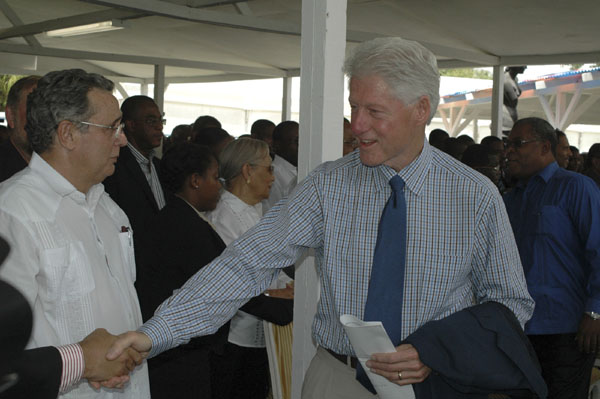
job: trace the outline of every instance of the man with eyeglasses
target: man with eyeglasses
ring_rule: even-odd
[[[33,311],[33,331],[27,348],[58,347],[62,360],[61,398],[149,398],[149,386],[146,364],[133,372],[129,383],[122,389],[110,390],[103,388],[97,390],[80,380],[83,376],[91,382],[95,377],[89,371],[105,361],[101,354],[114,338],[106,335],[105,342],[90,354],[84,345],[75,344],[97,329],[104,328],[110,333],[117,334],[140,326],[142,319],[134,284],[135,274],[130,224],[126,215],[105,192],[101,182],[114,172],[119,151],[127,142],[122,132],[121,115],[116,98],[112,95],[113,83],[102,76],[75,69],[49,73],[39,80],[37,88],[28,96],[26,129],[33,151],[30,163],[23,171],[0,185],[0,234],[10,243],[11,251],[0,273],[0,277],[18,289],[26,298]]]
[[[168,196],[159,178],[160,161],[155,155],[155,149],[160,146],[163,138],[163,126],[165,121],[157,105],[152,98],[140,95],[127,98],[121,106],[123,128],[128,141],[127,146],[122,149],[115,167],[115,173],[104,181],[105,190],[127,215],[133,228],[134,248],[138,250],[137,240],[140,235],[134,233],[144,231],[145,224],[155,216],[165,205]],[[136,259],[140,258],[136,251]]]
[[[591,370],[600,344],[600,191],[591,179],[558,166],[555,154],[558,142],[556,131],[548,122],[539,118],[525,118],[516,122],[507,141],[507,166],[511,175],[519,180],[517,186],[503,197],[516,240],[530,293],[536,303],[532,319],[525,325],[525,331],[536,350],[549,391],[549,398],[587,398]]]

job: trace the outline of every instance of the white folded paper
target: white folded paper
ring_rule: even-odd
[[[351,343],[358,359],[378,394],[379,398],[384,399],[414,399],[415,397],[412,385],[400,386],[377,374],[372,373],[366,365],[366,362],[373,353],[384,353],[395,352],[395,348],[390,339],[381,322],[365,322],[351,315],[341,315],[340,320]]]

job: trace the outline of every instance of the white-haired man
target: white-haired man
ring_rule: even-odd
[[[425,138],[425,128],[435,112],[439,99],[439,76],[435,56],[419,44],[397,38],[385,38],[362,43],[346,61],[344,70],[350,79],[350,103],[352,111],[352,130],[359,143],[359,150],[341,159],[321,165],[298,185],[287,200],[274,207],[256,227],[231,245],[218,259],[189,281],[182,290],[165,302],[157,312],[138,332],[124,335],[110,355],[131,344],[139,350],[157,353],[186,341],[194,335],[211,333],[234,314],[236,308],[253,296],[265,290],[279,269],[292,264],[309,248],[314,248],[317,268],[321,279],[320,301],[313,323],[313,336],[319,348],[305,376],[303,398],[365,398],[373,395],[355,380],[354,351],[338,320],[341,314],[382,321],[397,348],[397,352],[374,355],[368,365],[373,371],[400,385],[422,382],[429,377],[432,370],[421,361],[419,351],[403,340],[430,320],[442,319],[472,305],[488,301],[499,302],[511,310],[522,325],[531,316],[533,302],[528,294],[517,251],[502,201],[497,190],[488,179],[429,146]],[[392,294],[388,298],[378,297],[378,293]]]

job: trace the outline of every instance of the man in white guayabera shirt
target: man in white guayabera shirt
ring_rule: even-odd
[[[121,114],[116,98],[112,95],[113,83],[101,76],[80,70],[50,72],[40,80],[37,88],[28,97],[26,130],[34,152],[28,167],[0,185],[0,233],[13,247],[0,275],[23,293],[33,309],[33,331],[28,347],[59,346],[79,341],[97,328],[102,327],[114,334],[137,328],[142,320],[134,285],[135,266],[130,225],[127,217],[105,192],[101,182],[113,172],[120,148],[128,142],[122,133]],[[94,389],[84,381],[63,390],[59,398],[150,398],[146,363],[132,372],[130,381],[121,389]]]

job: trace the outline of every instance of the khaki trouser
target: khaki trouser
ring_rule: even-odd
[[[349,366],[344,364],[332,356],[324,349],[319,347],[308,368],[304,381],[302,391],[302,399],[351,399],[378,398],[363,387],[355,378],[355,370]]]

